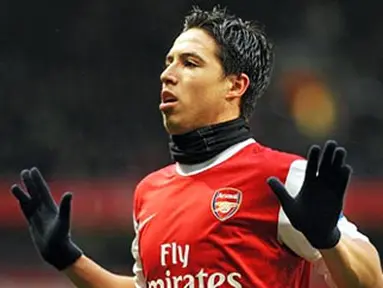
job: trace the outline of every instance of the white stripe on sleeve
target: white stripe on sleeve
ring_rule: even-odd
[[[135,287],[138,288],[146,288],[146,283],[145,278],[143,274],[143,269],[139,251],[139,237],[138,224],[135,218],[134,216],[134,223],[135,237],[132,243],[131,250],[131,252],[135,261],[133,268]]]

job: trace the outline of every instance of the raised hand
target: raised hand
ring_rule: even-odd
[[[33,168],[30,170],[23,170],[21,173],[21,179],[26,191],[16,184],[11,187],[11,191],[19,202],[22,211],[29,224],[29,228],[32,239],[37,249],[44,260],[55,267],[59,270],[63,270],[72,264],[82,255],[82,251],[72,242],[70,235],[70,215],[72,194],[67,192],[62,197],[59,207],[56,204],[51,194],[48,186],[41,174],[37,168]]]
[[[280,180],[274,177],[270,177],[267,182],[278,198],[284,210],[292,225],[298,230],[303,233],[309,242],[317,249],[326,249],[334,247],[338,242],[340,238],[340,233],[337,224],[342,212],[344,197],[353,168],[345,163],[346,155],[346,151],[343,147],[339,147],[335,141],[330,140],[326,142],[323,151],[318,145],[313,145],[309,150],[306,172],[304,181],[299,193],[295,198],[290,195]]]

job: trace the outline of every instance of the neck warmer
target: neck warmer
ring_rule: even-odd
[[[171,135],[170,138],[169,149],[173,160],[182,164],[195,164],[207,161],[233,145],[248,139],[252,137],[249,126],[244,119],[242,117],[225,122],[207,126],[179,135]]]

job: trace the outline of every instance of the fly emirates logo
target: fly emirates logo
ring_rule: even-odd
[[[164,277],[159,279],[148,281],[148,288],[206,288],[229,287],[234,287],[239,288],[243,286],[239,282],[241,275],[236,272],[228,273],[228,274],[217,272],[209,274],[202,268],[195,274],[188,274],[187,270],[190,252],[190,245],[179,245],[176,243],[161,244],[160,259],[161,266],[166,267],[173,265],[179,265],[184,269],[186,273],[181,275],[173,275],[170,270],[165,270],[165,274]]]

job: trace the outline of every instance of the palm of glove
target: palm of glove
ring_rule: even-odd
[[[29,224],[30,233],[34,243],[44,260],[61,270],[73,262],[73,258],[77,259],[81,254],[80,250],[71,242],[70,235],[70,206],[72,195],[67,192],[63,197],[58,208],[49,190],[48,186],[37,168],[21,171],[21,178],[27,192],[23,191],[18,185],[13,185],[11,190],[14,195],[19,201],[20,207]],[[70,255],[61,255],[65,253]]]
[[[320,147],[316,146],[312,146],[309,151],[305,178],[302,186],[298,194],[295,198],[291,197],[282,183],[274,177],[268,178],[268,183],[280,201],[282,206],[292,225],[298,230],[303,233],[308,240],[315,248],[322,249],[331,248],[335,246],[340,238],[340,233],[337,227],[337,223],[342,212],[344,197],[351,173],[351,167],[345,163],[346,153],[345,149],[337,146],[336,142],[332,141],[327,141],[322,151]]]

